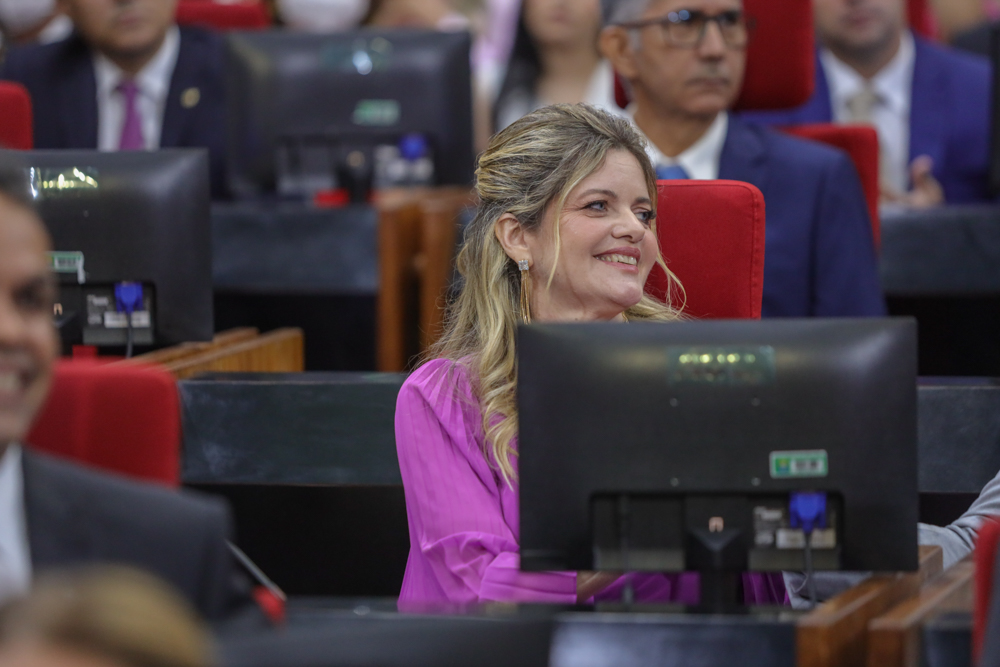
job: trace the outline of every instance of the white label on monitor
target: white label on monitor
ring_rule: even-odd
[[[776,547],[779,549],[803,549],[805,546],[805,535],[801,529],[781,528],[776,531]],[[831,528],[825,529],[815,529],[812,533],[811,544],[812,548],[819,549],[828,549],[836,547],[836,534],[835,530]]]
[[[128,327],[127,314],[107,310],[104,314],[104,327],[111,329],[123,329]],[[132,314],[132,324],[133,328],[150,328],[150,315],[148,311],[134,311]]]

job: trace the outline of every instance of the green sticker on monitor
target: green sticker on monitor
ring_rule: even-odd
[[[398,124],[401,114],[399,102],[395,100],[387,100],[369,99],[359,101],[354,109],[352,120],[354,124],[366,126],[392,126]]]
[[[828,458],[826,450],[793,450],[791,451],[774,451],[770,453],[770,476],[775,479],[796,478],[805,478],[826,477],[828,473]]]
[[[84,256],[82,252],[74,251],[56,251],[48,253],[49,257],[50,269],[56,273],[76,274],[79,283],[85,283]]]

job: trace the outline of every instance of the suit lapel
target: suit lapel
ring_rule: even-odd
[[[164,108],[164,114],[160,140],[160,147],[174,147],[180,145],[180,140],[191,118],[193,109],[182,104],[182,98],[189,89],[197,90],[199,82],[197,76],[201,51],[188,32],[181,28],[179,50],[174,70],[171,77],[170,84]]]
[[[51,464],[46,458],[33,453],[26,447],[23,451],[22,463],[24,482],[25,510],[32,564],[36,572],[50,568],[69,565],[86,559],[93,551],[91,541],[84,529],[85,522],[80,520],[80,514],[83,508],[73,506],[67,493],[60,493],[62,479],[54,473]]]
[[[909,155],[910,161],[921,155],[929,155],[938,167],[944,164],[945,132],[948,126],[948,119],[945,112],[945,105],[940,103],[941,96],[948,94],[947,83],[947,74],[933,58],[927,57],[927,45],[918,37],[914,37],[915,47],[915,56],[911,98],[910,121],[910,140]]]
[[[79,37],[73,36],[66,52],[67,56],[60,71],[60,83],[56,87],[61,113],[66,148],[89,149],[96,149],[98,144],[98,125],[97,92],[92,56],[89,50]]]
[[[766,167],[766,149],[759,132],[767,131],[760,128],[752,128],[743,122],[733,114],[730,114],[727,134],[720,159],[719,178],[751,183],[766,193],[768,171]]]
[[[828,82],[825,75],[825,71],[820,60],[818,50],[815,61],[815,88],[812,96],[806,106],[808,110],[808,116],[811,120],[808,122],[815,122],[828,123],[832,122],[833,117],[831,99]]]

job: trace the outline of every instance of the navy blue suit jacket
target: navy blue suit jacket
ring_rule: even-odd
[[[991,75],[989,63],[983,58],[936,45],[915,36],[915,54],[910,119],[910,161],[921,155],[929,155],[934,161],[933,174],[942,185],[946,203],[968,203],[989,200],[988,181],[991,95]],[[752,122],[780,125],[832,122],[832,113],[829,89],[824,70],[817,56],[816,65],[816,87],[813,95],[805,105],[789,112],[757,112],[744,114],[744,118]]]
[[[91,51],[82,39],[74,34],[65,40],[48,45],[33,45],[12,49],[0,69],[0,78],[19,82],[27,88],[32,98],[35,149],[96,149],[98,144],[97,90]],[[171,80],[164,114],[160,144],[162,148],[183,147],[208,147],[210,158],[213,196],[222,196],[225,191],[225,165],[226,117],[224,69],[225,56],[222,40],[217,35],[198,29],[181,27],[178,59]],[[188,109],[181,103],[184,92],[193,88],[198,90],[198,103]]]
[[[760,188],[765,198],[766,228],[762,316],[882,316],[886,311],[878,271],[869,214],[856,170],[846,154],[820,144],[791,137],[761,126],[748,124],[731,114],[720,162],[719,178],[748,182]]]

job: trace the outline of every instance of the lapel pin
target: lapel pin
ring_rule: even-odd
[[[196,87],[190,87],[183,91],[181,98],[181,103],[184,108],[190,109],[196,106],[200,100],[200,90]]]

